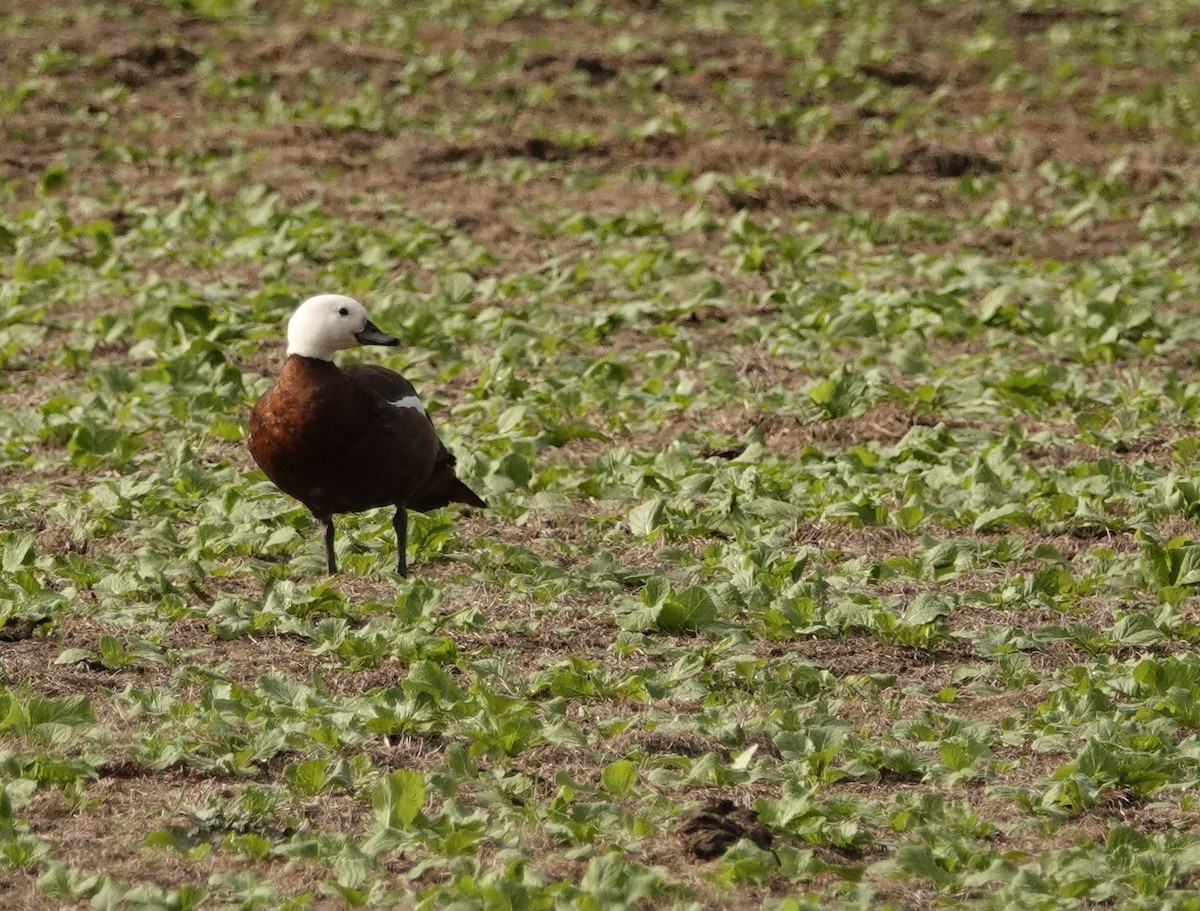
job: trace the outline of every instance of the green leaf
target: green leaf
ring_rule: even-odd
[[[671,634],[700,631],[712,624],[719,614],[716,605],[707,591],[700,587],[691,587],[667,599],[658,615],[657,624],[660,631]]]
[[[730,763],[730,768],[735,771],[745,771],[749,769],[754,757],[758,750],[760,744],[752,744],[732,759]]]
[[[810,398],[815,404],[823,406],[831,405],[835,400],[839,392],[839,384],[835,381],[831,379],[824,379],[812,385],[808,390],[808,394]]]
[[[67,182],[67,169],[61,165],[52,165],[43,171],[40,181],[40,185],[43,192],[49,193],[63,188]]]
[[[1027,508],[1017,503],[1009,503],[986,510],[978,516],[973,525],[973,530],[977,532],[988,532],[1010,527],[1028,527],[1037,525]]]
[[[26,705],[29,720],[32,725],[57,724],[73,727],[77,727],[94,723],[96,719],[88,697],[81,694],[57,698],[32,697]]]
[[[123,643],[115,637],[110,635],[105,635],[101,637],[98,647],[100,659],[106,668],[113,669],[120,669],[130,662],[130,657]]]
[[[948,596],[930,593],[926,593],[916,596],[909,604],[902,615],[903,623],[914,625],[923,625],[933,623],[948,617],[953,613],[953,602]]]
[[[721,866],[720,877],[723,881],[734,884],[743,884],[764,885],[774,879],[779,870],[779,860],[773,852],[759,847],[746,839],[740,839],[721,857]]]
[[[413,663],[404,682],[405,689],[414,692],[424,693],[432,696],[439,702],[453,703],[461,699],[461,690],[451,674],[432,661],[421,660]]]
[[[462,304],[468,302],[475,296],[475,281],[469,274],[462,272],[454,272],[444,277],[439,283],[441,291],[452,304]]]
[[[664,524],[665,510],[665,501],[661,498],[655,498],[644,502],[633,508],[629,514],[628,522],[631,533],[640,537],[648,536]]]
[[[905,843],[896,850],[895,859],[896,867],[913,878],[929,880],[940,886],[949,885],[954,878],[937,862],[929,845],[920,843]]]
[[[95,661],[100,657],[92,650],[81,648],[69,648],[63,650],[56,658],[54,663],[57,665],[69,665]]]
[[[330,760],[322,758],[314,758],[303,762],[289,765],[284,770],[284,775],[295,791],[302,796],[314,796],[322,792],[329,781]]]
[[[426,780],[424,774],[415,770],[399,769],[385,775],[372,791],[372,800],[376,820],[382,825],[390,828],[405,829],[411,826],[419,817],[426,798]]]
[[[33,549],[35,541],[33,534],[29,532],[12,532],[6,536],[1,564],[4,571],[10,573],[15,572],[32,560],[34,553]]]
[[[603,768],[601,772],[601,782],[606,791],[618,797],[622,797],[630,794],[637,780],[637,765],[631,760],[622,759],[613,762]]]

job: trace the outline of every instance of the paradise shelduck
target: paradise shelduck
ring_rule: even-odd
[[[456,502],[478,507],[487,505],[455,475],[455,458],[442,444],[412,384],[401,375],[378,365],[335,366],[331,358],[335,351],[361,345],[397,346],[400,339],[385,333],[372,323],[364,307],[351,297],[322,293],[303,302],[287,324],[287,358],[276,384],[259,398],[250,415],[248,445],[254,460],[276,486],[305,505],[323,527],[328,571],[336,574],[333,515],[385,506],[395,506],[393,524],[397,535],[399,575],[406,575],[407,509],[426,511]]]

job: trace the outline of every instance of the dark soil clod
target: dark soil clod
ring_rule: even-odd
[[[909,173],[924,174],[940,178],[955,178],[970,174],[994,173],[1001,170],[1000,164],[986,156],[975,151],[943,147],[936,147],[918,144],[905,152],[900,159],[900,170]]]
[[[32,638],[36,635],[38,627],[43,623],[49,621],[50,617],[17,618],[13,617],[0,624],[0,642],[17,642]]]
[[[745,444],[736,444],[734,445],[715,447],[705,447],[700,453],[705,457],[715,457],[730,460],[735,459],[744,453],[747,448]]]
[[[767,206],[767,199],[765,193],[749,191],[733,190],[727,192],[727,199],[731,208],[736,211],[763,211]]]
[[[936,75],[911,67],[893,64],[871,63],[866,63],[858,67],[858,73],[870,77],[889,85],[899,87],[909,86],[918,88],[924,91],[931,91],[936,88],[940,80]]]
[[[574,68],[588,75],[591,80],[599,82],[610,80],[617,75],[617,71],[599,58],[590,56],[579,56],[574,63]]]
[[[957,177],[973,173],[989,173],[999,170],[999,165],[982,155],[972,152],[962,152],[954,150],[943,150],[931,156],[932,170],[937,177]]]
[[[720,856],[740,839],[748,839],[760,848],[769,849],[773,840],[770,830],[760,823],[752,811],[738,806],[731,800],[723,798],[710,801],[684,815],[679,822],[679,832],[684,838],[688,853],[702,860],[709,860]]]
[[[569,157],[565,149],[556,143],[541,137],[533,137],[526,141],[519,151],[525,156],[541,161],[559,161]]]
[[[177,45],[161,44],[136,45],[118,56],[119,60],[134,64],[151,73],[161,76],[181,75],[191,69],[199,61],[199,55],[190,49]]]

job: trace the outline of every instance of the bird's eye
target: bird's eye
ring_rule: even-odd
[[[348,308],[344,307],[340,307],[338,311],[340,316],[348,316],[349,314]]]

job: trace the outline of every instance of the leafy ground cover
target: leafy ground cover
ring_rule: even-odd
[[[86,0],[20,3],[0,19],[0,478],[0,895],[6,908],[188,909],[417,908],[1200,908],[1200,601],[1198,309],[1196,104],[1200,9],[1194,2],[692,2]],[[489,512],[412,517],[409,581],[396,579],[388,511],[345,517],[338,543],[343,575],[327,579],[313,521],[254,471],[242,441],[246,411],[280,366],[282,323],[299,299],[321,289],[356,294],[405,346],[370,354],[413,378]]]

